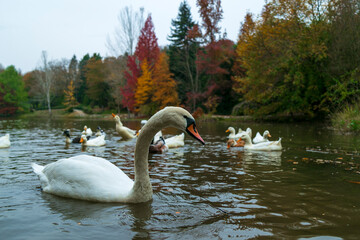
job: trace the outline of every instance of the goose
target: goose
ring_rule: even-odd
[[[236,134],[234,139],[239,139],[242,133],[245,132],[250,136],[251,139],[252,133],[251,127],[250,129],[249,127],[245,130],[247,131],[243,131],[240,127],[239,129],[237,134]]]
[[[181,134],[173,136],[169,138],[165,139],[166,146],[170,149],[170,148],[174,148],[183,147],[184,145],[184,139],[185,135],[186,134],[182,133]]]
[[[89,140],[87,140],[87,136],[86,135],[82,135],[80,140],[80,144],[81,142],[83,146],[102,146],[106,145],[105,135],[102,135],[95,138],[93,138]]]
[[[65,142],[66,144],[75,143],[80,143],[80,141],[81,137],[76,137],[71,140],[70,131],[69,129],[68,129],[64,131],[63,134],[63,136],[64,134],[66,138]],[[90,136],[86,136],[87,140],[91,139],[90,138]]]
[[[163,137],[161,136],[160,135],[159,140],[155,141],[154,143],[150,144],[149,149],[149,153],[163,153],[167,151],[168,150],[168,146],[167,146]]]
[[[92,136],[93,132],[92,132],[91,128],[87,128],[86,124],[84,127],[84,131],[81,133],[87,136]]]
[[[102,130],[100,126],[97,127],[97,131],[95,135],[95,136],[99,136],[106,135],[106,133]]]
[[[251,141],[251,139],[247,133],[242,133],[241,136],[241,140],[242,138],[245,142],[244,149],[247,150],[267,151],[273,151],[282,150],[281,139],[280,137],[278,141],[271,141],[254,144]]]
[[[253,142],[254,144],[258,143],[265,142],[269,141],[268,138],[271,137],[271,136],[268,130],[265,130],[262,136],[261,136],[259,132],[258,131],[255,137],[254,136]]]
[[[116,132],[125,140],[131,139],[136,137],[136,131],[126,127],[121,123],[120,118],[119,116],[112,113],[112,115],[116,123]]]
[[[11,144],[10,141],[10,134],[5,134],[4,136],[0,137],[0,148],[9,148]]]
[[[235,129],[232,127],[228,127],[228,129],[224,132],[230,132],[230,133],[228,137],[230,139],[236,140],[235,139]]]
[[[135,148],[134,174],[135,178],[133,182],[125,173],[109,161],[103,158],[87,155],[80,155],[62,159],[44,166],[32,163],[33,170],[39,177],[43,191],[49,193],[60,196],[91,201],[104,202],[115,202],[138,203],[148,201],[152,199],[152,187],[149,174],[148,161],[149,146],[156,132],[166,127],[174,127],[186,132],[203,144],[206,144],[197,131],[194,119],[190,113],[184,109],[179,107],[166,107],[152,116],[141,132],[137,140]]]

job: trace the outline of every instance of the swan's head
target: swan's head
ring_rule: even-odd
[[[63,134],[64,136],[65,134],[65,136],[70,138],[70,130],[68,129],[64,131]]]
[[[235,129],[233,127],[229,127],[225,132],[235,133]]]
[[[119,116],[114,114],[113,112],[112,115],[115,121],[119,121],[120,123],[120,117]]]
[[[180,130],[185,131],[191,136],[193,137],[203,144],[205,144],[204,140],[201,137],[198,132],[196,128],[195,120],[191,114],[186,110],[180,107],[166,107],[160,111],[151,118],[153,118],[165,123],[166,125],[174,127]]]
[[[87,142],[87,138],[86,135],[82,134],[84,135],[81,136],[80,143],[86,143]]]
[[[244,140],[246,142],[251,142],[251,139],[248,133],[246,132],[242,132],[240,135],[240,139],[237,141],[238,143],[242,140]]]

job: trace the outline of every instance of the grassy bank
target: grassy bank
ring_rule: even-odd
[[[360,131],[360,105],[358,102],[357,104],[345,106],[343,109],[331,115],[331,121],[332,125],[335,129],[340,131],[344,133],[359,133]]]

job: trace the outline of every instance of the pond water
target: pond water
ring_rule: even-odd
[[[207,144],[203,146],[187,134],[185,138],[185,146],[165,153],[149,155],[150,176],[154,192],[152,201],[140,204],[96,203],[58,197],[41,191],[40,182],[30,166],[32,162],[44,165],[65,157],[84,154],[102,157],[112,162],[133,179],[133,155],[136,140],[124,141],[114,132],[115,126],[114,121],[74,119],[61,120],[38,119],[24,120],[3,118],[0,122],[0,136],[10,132],[12,145],[9,149],[0,149],[0,235],[3,239],[188,239],[358,239],[360,235],[360,183],[359,157],[360,136],[344,136],[329,130],[320,123],[287,124],[247,123],[223,121],[219,122],[201,122],[197,124],[199,132]],[[238,148],[226,149],[226,131],[229,126],[245,128],[251,126],[254,136],[257,131],[269,130],[274,140],[282,137],[283,150],[279,152],[251,152]],[[85,124],[95,130],[98,125],[106,132],[107,146],[83,148],[76,144],[66,146],[62,131],[68,127],[74,135],[79,135]],[[140,121],[124,121],[125,126],[135,129],[140,129]],[[177,130],[168,128],[163,131],[165,138],[179,133]]]

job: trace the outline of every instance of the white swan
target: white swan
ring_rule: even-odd
[[[184,145],[184,137],[185,137],[184,133],[182,133],[166,139],[165,140],[165,144],[170,150],[170,148],[174,148],[183,147]]]
[[[245,130],[247,131],[243,131],[240,127],[239,129],[237,134],[236,134],[234,139],[239,139],[242,133],[244,132],[248,134],[251,139],[252,133],[251,127],[250,129],[249,127]]]
[[[244,149],[247,150],[267,151],[275,151],[282,150],[281,139],[281,138],[277,141],[273,141],[263,142],[255,144],[252,144],[251,139],[247,133],[244,133],[240,135],[241,139],[245,141]]]
[[[126,127],[121,123],[120,118],[119,116],[112,113],[112,115],[116,123],[116,131],[122,138],[126,140],[131,139],[136,137],[136,131]]]
[[[92,136],[93,132],[92,132],[91,128],[87,128],[86,124],[84,127],[84,132],[83,130],[82,134],[88,136]]]
[[[10,139],[10,134],[5,134],[4,136],[0,137],[0,148],[9,148],[11,144]]]
[[[81,155],[56,161],[45,166],[41,166],[34,163],[32,165],[34,171],[39,177],[43,191],[49,193],[61,196],[92,201],[107,202],[129,202],[133,203],[144,202],[152,199],[152,189],[148,169],[148,161],[149,145],[157,131],[165,127],[174,127],[187,132],[192,136],[203,144],[205,143],[198,133],[195,124],[195,120],[188,111],[178,107],[166,107],[154,115],[143,128],[136,143],[134,168],[135,172],[135,181],[131,180],[127,175],[112,163],[102,158],[86,155]]]
[[[268,138],[271,137],[271,136],[268,130],[265,130],[262,136],[261,136],[259,132],[258,131],[255,137],[254,136],[253,142],[254,144],[258,143],[265,142],[269,141]]]
[[[82,135],[80,140],[80,144],[81,142],[83,146],[102,146],[106,145],[105,135],[102,135],[95,138],[93,138],[89,140],[87,140],[87,136],[86,135]]]

